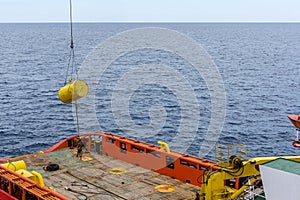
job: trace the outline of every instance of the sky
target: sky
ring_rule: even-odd
[[[112,0],[108,0],[104,1],[98,0],[72,0],[73,6],[73,21],[76,22],[300,22],[300,0],[204,0]],[[69,22],[69,0],[0,0],[0,22]]]

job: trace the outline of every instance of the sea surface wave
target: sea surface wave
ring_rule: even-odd
[[[294,23],[259,23],[236,23],[217,24],[201,23],[157,24],[79,23],[74,25],[75,55],[79,67],[92,50],[100,43],[120,32],[136,28],[149,27],[159,27],[175,30],[192,38],[207,51],[217,66],[223,80],[227,98],[226,115],[223,128],[216,145],[232,143],[242,143],[248,146],[249,152],[249,157],[291,155],[296,155],[300,152],[291,145],[296,133],[295,129],[287,118],[287,114],[300,114],[299,106],[300,100],[300,24]],[[57,90],[64,84],[69,55],[69,24],[46,24],[0,24],[0,128],[0,157],[9,157],[31,153],[46,149],[63,139],[72,135],[76,134],[76,129],[72,105],[67,105],[60,102],[57,96]],[[116,60],[103,76],[97,88],[95,99],[95,107],[98,119],[101,123],[101,130],[96,130],[96,127],[89,127],[89,131],[109,131],[130,137],[131,127],[122,130],[115,121],[111,108],[111,93],[124,70],[124,66],[147,64],[162,64],[176,66],[193,87],[200,104],[200,123],[196,136],[186,152],[197,155],[210,121],[211,109],[209,92],[203,79],[185,67],[187,64],[170,53],[147,50],[132,52]],[[160,105],[166,110],[166,119],[163,130],[146,138],[147,142],[154,143],[158,140],[171,141],[179,131],[181,121],[180,114],[182,112],[176,96],[169,88],[155,85],[141,85],[129,100],[129,112],[134,123],[145,128],[145,134],[149,134],[146,127],[151,123],[151,106]],[[213,150],[206,157],[213,158]],[[178,142],[180,147],[186,144]]]

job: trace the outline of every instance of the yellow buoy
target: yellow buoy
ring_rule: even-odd
[[[82,80],[76,80],[75,82],[71,82],[63,87],[58,91],[58,96],[59,98],[62,102],[67,104],[77,100],[81,98],[86,96],[88,93],[89,88],[88,87],[87,83]]]

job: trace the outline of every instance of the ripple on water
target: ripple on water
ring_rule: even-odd
[[[249,148],[249,157],[279,155],[292,155],[300,153],[290,145],[295,136],[295,130],[287,118],[287,114],[299,114],[300,90],[296,89],[300,87],[300,56],[299,24],[163,24],[76,24],[76,36],[77,46],[76,61],[80,64],[95,46],[113,34],[132,28],[148,26],[158,26],[177,30],[188,35],[200,43],[208,52],[218,67],[223,79],[227,97],[226,117],[223,129],[217,144],[232,143],[245,143]],[[57,97],[57,92],[64,82],[68,57],[68,27],[64,24],[0,24],[0,111],[0,157],[15,156],[42,150],[48,148],[60,140],[76,133],[71,105],[62,104]],[[137,54],[133,53],[116,61],[114,68],[120,73],[130,65],[134,66],[144,64],[166,64],[177,68],[192,85],[200,104],[200,120],[197,134],[188,152],[197,155],[204,137],[207,132],[211,113],[211,100],[205,82],[181,59],[160,50],[150,51],[148,50]],[[153,89],[152,93],[144,92],[150,88],[145,88],[135,94],[131,103],[133,120],[142,126],[150,123],[147,111],[149,105],[144,102],[151,103],[155,100],[159,99],[170,114],[163,131],[146,140],[155,143],[159,139],[172,140],[175,131],[179,129],[181,110],[176,102],[176,98],[168,98],[174,93],[170,90],[160,94],[160,90]],[[111,92],[120,75],[112,70],[107,72],[107,82],[100,87],[96,97],[96,112],[100,122],[101,131],[109,131],[131,137],[129,126],[126,131],[118,127],[111,112]],[[87,128],[92,131],[98,131],[98,125],[92,124]],[[212,153],[207,157],[212,158]]]

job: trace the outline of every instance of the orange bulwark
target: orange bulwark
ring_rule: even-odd
[[[7,193],[5,194],[11,195],[6,198],[7,199],[15,199],[15,198],[23,200],[37,199],[40,200],[66,200],[68,199],[59,194],[44,187],[43,188],[41,187],[33,181],[9,169],[5,167],[0,165],[0,177],[1,181],[0,190],[1,190]]]
[[[202,182],[202,177],[205,171],[210,170],[218,170],[219,168],[215,166],[215,162],[205,159],[173,151],[168,152],[168,150],[164,151],[158,146],[135,140],[127,138],[117,135],[109,133],[102,134],[102,154],[133,164],[155,171],[159,173],[197,186],[201,186]]]
[[[174,151],[168,151],[168,149],[164,150],[159,146],[140,141],[114,134],[105,132],[98,132],[96,133],[88,133],[80,135],[80,137],[89,151],[90,151],[92,144],[96,149],[99,142],[101,146],[101,154],[115,158],[139,166],[182,181],[188,183],[198,186],[202,186],[202,178],[204,173],[209,170],[219,170],[219,167],[215,166],[216,162],[202,158]],[[45,153],[68,147],[76,146],[78,135],[64,140],[50,148],[44,151]],[[101,137],[101,141],[94,140],[93,137]]]

